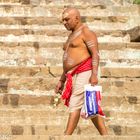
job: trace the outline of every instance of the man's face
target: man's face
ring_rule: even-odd
[[[62,21],[67,30],[72,30],[76,27],[77,21],[74,15],[69,12],[64,12],[62,15]]]

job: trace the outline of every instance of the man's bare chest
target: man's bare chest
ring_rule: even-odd
[[[63,49],[65,50],[63,51],[68,51],[70,49],[77,49],[82,47],[84,42],[83,42],[82,38],[79,37],[71,41],[69,41],[65,43]]]

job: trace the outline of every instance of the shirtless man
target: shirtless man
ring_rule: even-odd
[[[72,31],[67,40],[64,46],[63,51],[64,49],[63,62],[63,72],[59,81],[57,85],[56,86],[55,92],[58,93],[62,93],[64,86],[64,84],[69,76],[66,79],[66,74],[76,69],[80,64],[86,60],[87,65],[89,65],[89,63],[88,59],[91,58],[91,59],[90,63],[91,67],[89,70],[87,69],[83,72],[78,73],[71,75],[73,84],[72,85],[72,92],[70,98],[66,104],[69,105],[70,111],[69,117],[66,130],[65,131],[65,135],[71,135],[76,127],[78,123],[80,116],[80,112],[84,102],[84,93],[83,89],[84,85],[89,83],[94,86],[94,85],[98,84],[98,77],[97,79],[99,60],[99,55],[97,38],[94,32],[90,31],[88,27],[82,24],[80,14],[78,10],[74,8],[69,8],[65,9],[62,15],[62,20],[64,25],[67,30]],[[98,130],[101,135],[107,135],[107,130],[105,126],[103,118],[101,116],[97,116],[97,117],[91,119],[93,123]],[[69,86],[68,89],[69,91]]]

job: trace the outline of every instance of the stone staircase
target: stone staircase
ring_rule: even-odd
[[[79,1],[72,2],[60,0],[51,1],[39,0],[0,0],[0,83],[0,140],[66,140],[104,140],[140,140],[140,88],[140,42],[131,42],[131,37],[127,31],[140,25],[140,6],[135,5],[119,6],[108,6],[97,3],[79,0]],[[72,136],[63,136],[68,116],[68,111],[61,100],[59,95],[55,95],[54,88],[62,72],[62,63],[61,59],[63,52],[62,47],[69,33],[63,26],[61,23],[61,14],[64,7],[69,5],[77,7],[80,11],[82,16],[82,21],[97,33],[101,57],[100,68],[100,83],[103,87],[102,100],[102,106],[106,116],[105,122],[109,132],[109,136],[100,136],[96,129],[89,120],[85,120],[81,118],[78,126]]]

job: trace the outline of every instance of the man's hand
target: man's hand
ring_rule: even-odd
[[[63,81],[59,81],[56,86],[55,91],[55,93],[60,93],[61,94],[63,90],[64,86],[64,82]]]
[[[97,75],[93,74],[92,74],[89,80],[91,81],[89,81],[92,86],[94,86],[98,84],[98,79]]]

